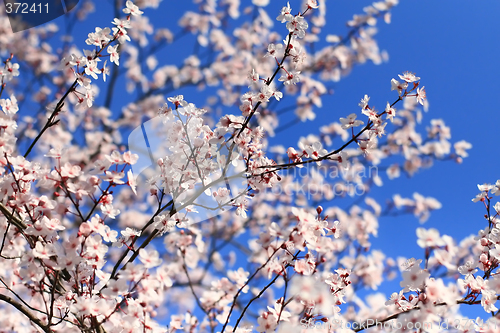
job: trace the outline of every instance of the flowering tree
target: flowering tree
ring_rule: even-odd
[[[282,117],[276,106],[285,100],[294,101],[295,118],[303,122],[314,119],[328,90],[324,82],[339,81],[356,66],[369,60],[377,64],[385,58],[374,39],[378,19],[390,22],[390,11],[398,0],[377,1],[347,23],[349,30],[345,37],[324,33],[325,3],[305,0],[295,12],[288,4],[275,14],[264,11],[270,0],[253,0],[251,6],[241,9],[239,0],[197,1],[199,12],[186,12],[179,18],[180,33],[153,26],[144,14],[159,3],[152,0],[117,2],[112,28],[95,28],[85,41],[63,38],[63,44],[54,51],[52,38],[60,35],[53,23],[13,35],[2,11],[0,46],[4,67],[0,69],[2,106],[0,138],[1,188],[0,303],[2,332],[306,332],[313,328],[328,332],[359,331],[373,327],[387,331],[430,330],[497,331],[496,304],[500,281],[496,275],[499,259],[498,203],[493,205],[492,195],[500,193],[500,183],[479,186],[480,193],[474,200],[484,203],[486,222],[478,237],[471,236],[459,242],[432,229],[417,228],[417,243],[424,251],[407,260],[372,249],[370,239],[377,235],[379,219],[388,214],[412,213],[423,223],[441,203],[417,193],[411,199],[395,195],[383,206],[369,195],[371,188],[403,174],[410,176],[438,160],[462,161],[471,145],[463,140],[450,145],[450,130],[442,120],[431,120],[426,135],[416,132],[416,124],[422,121],[421,108],[427,109],[426,92],[415,73],[404,72],[391,79],[387,105],[375,108],[366,94],[350,113],[285,147],[274,144]],[[187,35],[195,36],[195,51],[178,66],[160,63],[160,49],[180,45]],[[176,92],[191,85],[207,92],[206,108],[200,108]],[[481,307],[493,316],[487,322],[468,318],[456,310],[459,304]],[[84,20],[95,8],[91,1],[82,1],[66,31],[69,36],[75,20]],[[362,295],[363,288],[375,289],[385,280],[396,280],[390,299],[378,293]],[[317,50],[316,42],[326,38],[328,45]],[[271,14],[280,22],[275,32]],[[217,107],[224,107],[228,112],[220,115]],[[227,30],[231,22],[239,26]]]

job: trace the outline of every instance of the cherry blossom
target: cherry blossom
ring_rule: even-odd
[[[148,253],[146,249],[140,249],[139,252],[139,259],[144,265],[147,268],[155,267],[160,265],[161,264],[161,260],[157,251],[152,251]]]
[[[424,105],[424,101],[426,100],[426,96],[425,87],[419,88],[421,87],[417,88],[417,93],[416,97],[419,104]]]
[[[114,46],[114,48],[112,45],[108,46],[107,51],[110,56],[110,61],[114,63],[118,66],[119,64],[119,54],[117,51],[117,46]]]
[[[276,19],[282,23],[284,23],[293,19],[293,17],[291,14],[291,8],[289,4],[289,2],[287,2],[287,6],[282,8],[280,14]]]
[[[440,239],[439,234],[439,233],[436,229],[432,228],[428,230],[426,230],[423,228],[418,228],[417,231],[417,235],[419,238],[418,243],[417,241],[418,245],[424,248],[427,247],[432,247],[443,246],[444,242]]]
[[[296,16],[286,24],[286,28],[296,36],[299,38],[304,38],[305,34],[305,30],[308,28],[308,24],[304,19],[302,16]]]
[[[398,75],[400,79],[408,83],[416,82],[416,81],[420,80],[420,77],[416,77],[414,73],[410,72],[406,71],[408,72],[404,72],[402,75]]]
[[[317,0],[308,0],[307,3],[308,8],[311,9],[317,9],[319,7],[318,2]]]
[[[403,90],[407,89],[408,85],[409,84],[405,81],[402,83],[394,79],[392,79],[391,82],[391,90],[397,90],[400,96],[402,94]]]
[[[266,57],[276,57],[278,56],[278,52],[283,48],[283,45],[281,44],[276,44],[270,43],[268,47],[268,51],[265,56]]]
[[[285,74],[280,77],[279,81],[283,81],[285,85],[295,84],[299,82],[300,80],[300,76],[299,78],[300,71],[292,71]]]
[[[125,14],[129,14],[137,16],[139,16],[143,14],[143,12],[139,10],[139,9],[132,1],[128,0],[127,0],[126,4],[126,8],[122,9]]]
[[[360,120],[356,120],[357,116],[355,113],[353,113],[349,115],[348,114],[347,118],[341,118],[339,119],[342,125],[341,128],[344,129],[348,129],[352,127],[357,127],[364,124],[364,122]]]
[[[485,211],[476,234],[458,241],[434,228],[417,228],[411,219],[424,224],[442,204],[427,194],[415,193],[408,198],[396,193],[390,198],[377,197],[373,189],[395,178],[414,175],[435,163],[462,163],[472,145],[464,140],[453,141],[445,119],[427,119],[426,90],[415,73],[405,72],[387,82],[386,96],[364,96],[359,103],[345,104],[345,115],[327,110],[325,95],[357,66],[368,61],[378,64],[387,58],[375,40],[379,18],[388,22],[397,0],[376,1],[346,23],[347,32],[325,32],[327,1],[303,0],[301,12],[292,10],[289,3],[274,14],[269,0],[255,0],[249,5],[236,0],[196,1],[196,11],[176,14],[180,19],[155,22],[147,18],[148,8],[158,8],[160,0],[125,1],[125,8],[115,8],[111,27],[89,27],[80,41],[53,25],[31,28],[23,40],[6,31],[0,34],[0,48],[5,56],[0,71],[0,108],[0,230],[1,325],[11,331],[78,332],[249,332],[300,331],[307,325],[362,322],[376,317],[382,322],[403,324],[464,319],[455,306],[474,307],[495,314],[500,280],[497,276],[500,259],[500,203],[493,198],[500,194],[500,183],[478,185],[479,194],[474,199]],[[417,231],[399,236],[421,248],[414,259],[380,251],[371,243],[383,230],[385,216],[414,215],[407,223]],[[287,126],[320,119],[321,128],[285,145],[275,145],[274,138]],[[87,17],[96,26],[92,1],[85,1],[74,16],[76,22]],[[190,39],[196,44],[180,62],[173,63],[159,51],[183,52]],[[51,35],[61,36],[65,45],[52,49]],[[381,285],[392,279],[387,296],[380,292]],[[28,113],[31,99],[43,112]],[[210,96],[203,105],[197,97]],[[474,328],[485,330],[479,320]],[[280,24],[272,25],[273,14]],[[376,101],[393,101],[379,106]]]

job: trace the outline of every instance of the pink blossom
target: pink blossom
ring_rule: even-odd
[[[288,2],[276,16],[285,25],[273,26],[269,0],[253,0],[250,7],[238,0],[201,1],[188,12],[162,11],[158,0],[141,0],[136,4],[127,0],[110,27],[86,27],[80,40],[57,32],[57,21],[16,34],[0,23],[2,50],[0,116],[0,279],[2,285],[0,326],[12,331],[97,332],[264,332],[305,330],[303,325],[363,322],[371,318],[388,323],[411,324],[464,319],[467,308],[474,307],[495,314],[500,280],[497,267],[500,260],[500,182],[478,185],[481,214],[475,234],[458,241],[435,228],[393,236],[422,247],[415,260],[376,249],[374,238],[387,232],[386,215],[408,223],[426,221],[441,204],[436,198],[422,195],[379,197],[373,189],[405,174],[410,176],[440,160],[463,161],[472,145],[464,141],[451,141],[451,130],[442,119],[423,120],[427,110],[426,91],[414,73],[406,72],[390,83],[399,96],[364,96],[359,103],[344,104],[346,117],[329,104],[327,96],[340,80],[366,62],[380,63],[388,58],[375,36],[380,18],[388,22],[396,0],[383,0],[368,6],[348,21],[344,32],[328,32],[327,2],[304,0],[302,12],[293,13]],[[86,1],[76,10],[74,20],[97,23],[92,2]],[[158,21],[144,14],[149,7],[179,19]],[[299,141],[276,146],[286,129]],[[380,83],[371,77],[357,87],[368,90]],[[300,122],[317,121],[320,130],[311,132]],[[462,331],[487,330],[480,321]],[[55,33],[63,40],[60,48],[50,40]],[[382,285],[389,290],[390,299],[377,291]],[[107,63],[122,64],[119,71],[112,70]],[[368,121],[357,120],[360,113],[368,117]],[[398,246],[403,255],[412,249]],[[245,91],[249,80],[255,89]],[[441,96],[437,85],[433,95]],[[460,314],[454,310],[460,302]]]
[[[398,75],[400,79],[408,83],[411,83],[420,80],[420,77],[416,77],[415,74],[407,71],[408,72],[404,72],[402,75]]]
[[[132,1],[128,0],[126,2],[126,8],[122,9],[125,14],[129,14],[137,16],[139,16],[143,14],[143,12],[139,10],[139,9]]]

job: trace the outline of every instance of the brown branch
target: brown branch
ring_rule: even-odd
[[[398,313],[389,316],[383,319],[379,320],[375,320],[375,322],[371,319],[365,321],[360,324],[358,328],[352,330],[355,332],[358,332],[375,326],[379,323],[383,323],[388,321],[394,319],[398,318],[402,314],[411,312],[415,310],[420,310],[420,307],[414,307],[414,308]],[[472,301],[458,300],[457,299],[456,304],[469,304],[467,305],[479,304],[482,302],[480,301]],[[448,304],[445,302],[440,303],[436,303],[435,306],[443,306]],[[372,323],[369,322],[374,322]]]
[[[16,216],[14,216],[14,211],[10,212],[7,208],[3,203],[0,203],[0,210],[5,217],[6,217],[9,222],[13,224],[21,231],[25,230],[28,226]]]
[[[41,320],[36,317],[30,312],[22,305],[10,297],[0,294],[0,300],[10,304],[25,315],[25,316],[29,318],[31,322],[32,322],[41,328],[44,332],[48,333],[52,333],[53,332],[48,325],[44,325]]]

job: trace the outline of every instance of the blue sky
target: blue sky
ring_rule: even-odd
[[[497,125],[500,120],[500,113],[495,105],[499,86],[497,77],[500,73],[499,46],[497,39],[500,27],[496,22],[495,15],[500,8],[500,3],[492,1],[481,2],[481,6],[469,1],[439,1],[439,5],[431,1],[403,1],[393,11],[393,19],[391,25],[380,25],[379,45],[388,51],[390,58],[389,62],[378,66],[366,65],[356,70],[338,85],[335,98],[339,109],[352,104],[365,92],[381,105],[388,94],[386,77],[393,77],[397,71],[411,70],[422,78],[421,83],[425,85],[430,106],[429,111],[425,116],[424,123],[430,118],[442,118],[451,129],[453,140],[468,140],[473,146],[467,159],[460,165],[450,162],[436,163],[432,169],[422,171],[409,180],[401,178],[385,184],[384,191],[400,193],[404,196],[410,196],[413,191],[436,197],[443,205],[442,209],[433,213],[425,227],[436,227],[443,233],[459,237],[474,233],[483,225],[483,204],[470,202],[477,192],[476,183],[493,182],[500,178],[496,165],[500,159],[495,152]],[[404,230],[401,224],[417,224],[410,218],[399,218],[386,222],[391,230]],[[402,249],[402,244],[393,238],[393,250]],[[383,234],[385,223],[381,223],[380,234]]]
[[[388,25],[379,21],[377,38],[380,48],[389,52],[389,61],[377,66],[369,63],[355,68],[351,74],[332,86],[336,94],[324,98],[322,109],[317,110],[317,120],[305,123],[281,132],[274,142],[295,146],[300,133],[317,133],[320,127],[354,112],[359,114],[358,101],[367,93],[371,98],[370,102],[380,109],[384,108],[386,101],[396,100],[396,94],[390,91],[390,80],[406,70],[415,72],[426,89],[430,107],[420,128],[424,132],[431,118],[442,118],[451,129],[452,141],[467,140],[474,145],[461,165],[449,161],[436,163],[431,169],[423,170],[410,179],[403,177],[390,181],[384,177],[384,186],[371,194],[381,203],[397,192],[404,197],[411,197],[414,192],[437,198],[443,205],[441,210],[433,212],[424,227],[440,229],[441,234],[449,234],[458,240],[485,227],[483,216],[485,211],[481,203],[473,204],[471,199],[478,193],[476,183],[493,182],[500,178],[497,134],[500,117],[497,98],[500,86],[500,45],[499,41],[500,29],[497,16],[500,11],[500,2],[492,0],[478,2],[470,1],[433,0],[403,1],[392,10],[392,23]],[[400,217],[380,219],[379,238],[373,241],[374,248],[379,248],[388,254],[421,257],[424,251],[416,246],[415,229],[420,226],[415,217],[409,215]],[[328,1],[327,24],[325,28],[328,34],[347,34],[345,22],[351,19],[353,13],[361,13],[363,7],[369,5],[371,1]],[[179,31],[174,26],[184,10],[193,7],[192,2],[173,2],[164,0],[157,10],[149,9],[145,11],[157,29],[164,23],[174,31]],[[96,1],[96,11],[85,24],[80,24],[73,34],[76,42],[82,48],[86,48],[84,41],[88,32],[92,32],[95,26],[109,26],[114,16],[108,1]],[[169,49],[167,58],[171,63],[180,64],[184,53],[193,49],[189,39],[185,38],[176,50]],[[193,90],[186,90],[184,99],[196,103],[204,103],[207,96]],[[287,2],[272,0],[270,15],[274,19],[278,14],[277,10]],[[286,32],[285,27],[275,20],[275,30]],[[300,1],[292,0],[289,5],[296,11]],[[111,107],[118,110],[123,106],[115,103]],[[59,18],[55,23],[63,23],[65,18]]]

